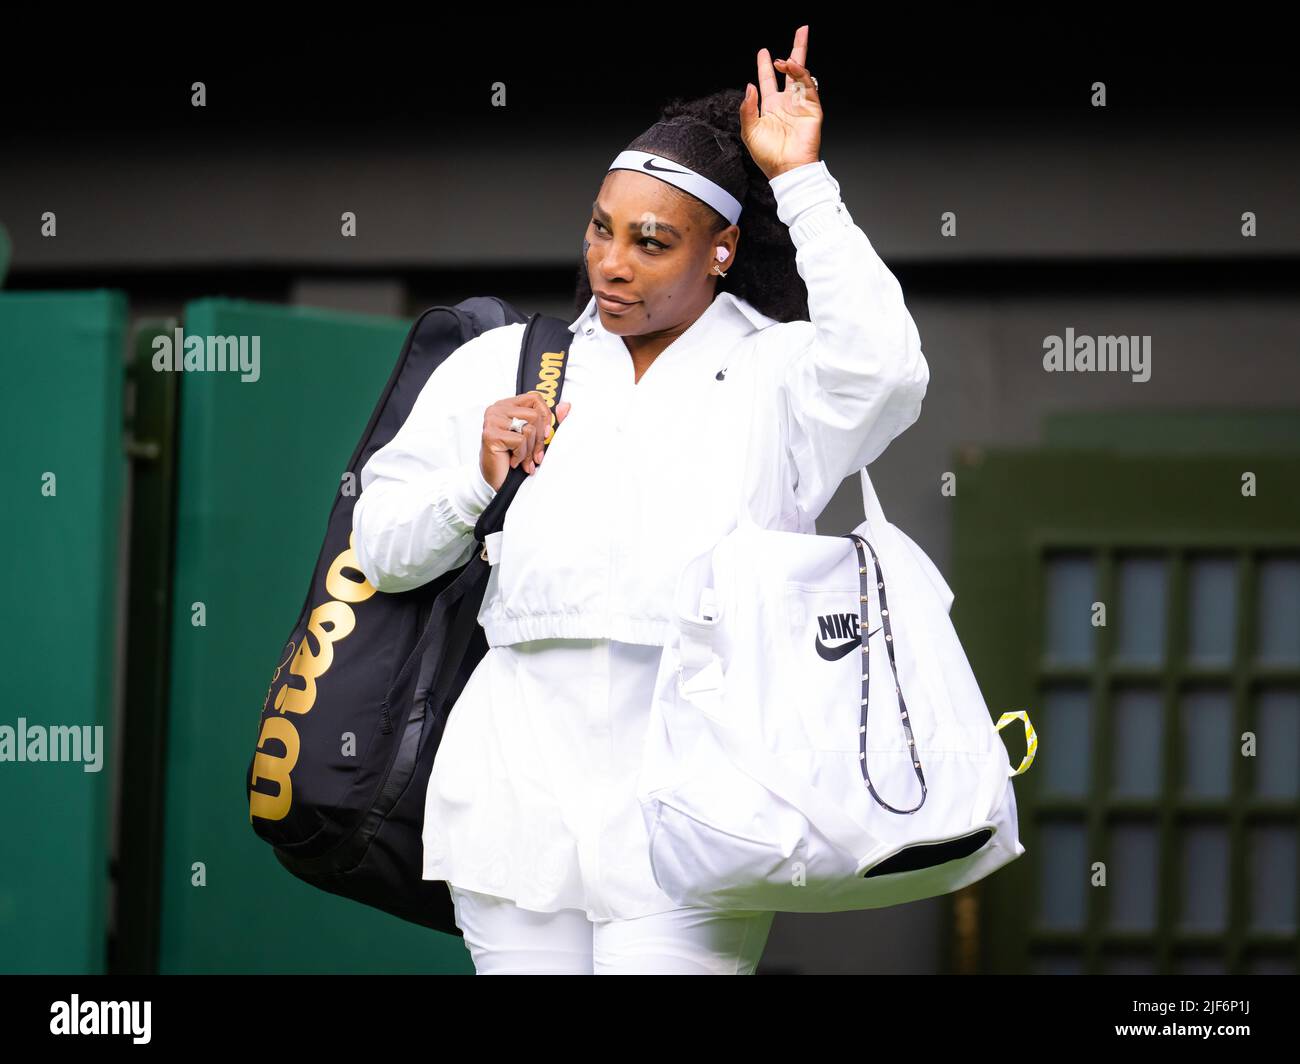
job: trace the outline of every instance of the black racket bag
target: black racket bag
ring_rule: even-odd
[[[527,474],[522,465],[512,470],[475,525],[478,548],[468,562],[421,587],[398,593],[377,592],[357,567],[351,544],[355,492],[338,492],[303,607],[279,658],[264,705],[246,781],[251,825],[288,871],[314,886],[445,933],[459,935],[446,882],[422,879],[422,824],[427,784],[448,715],[488,647],[477,618],[490,573],[485,537],[503,528],[506,510]],[[517,393],[540,390],[553,412],[559,402],[572,334],[563,320],[538,314],[526,319],[512,306],[492,296],[427,309],[411,327],[395,366],[348,465],[353,485],[371,455],[395,436],[435,368],[455,349],[491,327],[527,321],[521,344]]]

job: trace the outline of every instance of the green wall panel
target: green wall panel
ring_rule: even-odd
[[[244,779],[277,656],[302,604],[341,475],[398,356],[410,323],[402,320],[214,299],[188,305],[184,319],[186,335],[260,338],[260,377],[244,382],[237,371],[181,373],[177,515],[160,966],[161,972],[473,972],[462,941],[313,888],[285,871],[250,825]],[[206,610],[205,625],[192,623],[197,602]],[[206,885],[195,885],[200,864]]]
[[[77,293],[0,293],[0,357],[6,374],[0,392],[0,445],[3,492],[3,533],[11,593],[0,616],[0,642],[6,685],[1,727],[56,727],[102,728],[97,772],[83,750],[79,761],[0,761],[0,806],[6,813],[0,839],[0,971],[8,973],[101,973],[105,966],[110,805],[114,764],[115,647],[118,635],[119,549],[126,466],[123,448],[122,413],[126,302],[121,292],[97,291]],[[42,494],[45,474],[54,473],[54,495]]]

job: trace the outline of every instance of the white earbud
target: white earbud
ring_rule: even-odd
[[[720,262],[725,262],[729,255],[728,249],[724,246],[718,246],[716,249],[717,253],[717,257]]]

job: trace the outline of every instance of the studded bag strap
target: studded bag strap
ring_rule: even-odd
[[[898,678],[885,585],[878,558],[870,543],[856,533],[847,533],[844,538],[852,539],[858,555],[860,583],[860,632],[863,668],[861,693],[860,750],[859,759],[863,777],[867,787],[874,799],[887,810],[903,814],[916,812],[924,804],[928,792],[909,720],[909,715]],[[899,710],[916,776],[920,782],[922,793],[920,801],[911,809],[896,809],[882,799],[870,781],[866,757],[869,686],[868,658],[869,654],[869,636],[868,613],[869,593],[868,568],[863,546],[872,553],[881,617],[889,663],[894,680]]]

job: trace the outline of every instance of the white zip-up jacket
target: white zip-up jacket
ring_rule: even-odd
[[[602,327],[594,298],[575,322],[561,399],[573,403],[536,472],[523,482],[509,507],[478,618],[490,646],[548,638],[602,638],[653,645],[666,643],[677,576],[683,564],[735,528],[744,487],[751,515],[762,527],[807,533],[843,479],[871,462],[918,417],[930,374],[899,284],[850,215],[823,160],[780,174],[771,181],[780,218],[790,230],[812,320],[780,323],[725,291],[650,364],[638,383],[624,340]],[[494,494],[479,467],[484,410],[515,393],[523,323],[491,328],[458,348],[434,371],[398,434],[365,463],[353,519],[355,550],[362,573],[382,593],[409,590],[467,562],[476,549],[473,525]]]

